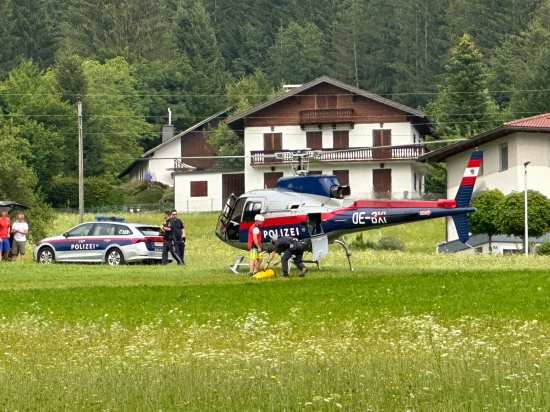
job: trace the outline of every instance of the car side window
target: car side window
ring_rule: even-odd
[[[71,237],[78,236],[87,236],[89,233],[94,224],[92,223],[87,223],[80,225],[72,229],[68,232],[68,236],[73,236]]]
[[[109,236],[114,234],[115,230],[115,225],[111,224],[101,223],[100,224],[96,224],[92,233],[92,236]]]
[[[126,226],[118,225],[117,225],[114,232],[115,235],[125,236],[133,234],[130,228]]]

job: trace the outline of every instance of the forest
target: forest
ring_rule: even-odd
[[[0,0],[0,199],[10,198],[33,205],[52,204],[60,184],[77,178],[77,131],[76,102],[81,99],[84,109],[84,171],[90,185],[118,185],[115,176],[136,157],[159,142],[159,127],[167,121],[167,107],[171,108],[177,131],[181,130],[227,106],[236,112],[269,98],[285,84],[302,84],[323,74],[427,112],[434,124],[434,137],[448,139],[467,137],[506,121],[550,111],[550,0],[389,0]]]

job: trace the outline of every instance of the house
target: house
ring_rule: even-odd
[[[464,169],[472,150],[483,150],[484,154],[483,163],[476,184],[474,194],[486,189],[500,189],[505,195],[515,191],[523,192],[525,188],[525,175],[528,169],[528,189],[538,191],[550,198],[550,113],[540,115],[508,122],[498,127],[467,139],[425,154],[418,159],[424,162],[447,162],[447,194],[449,198],[454,198],[463,175]],[[451,242],[458,238],[452,221],[447,220],[447,242]],[[517,248],[517,242],[512,240],[510,248]]]
[[[161,143],[143,154],[140,159],[135,160],[122,171],[117,177],[122,178],[128,175],[130,181],[148,179],[160,182],[170,186],[174,185],[173,171],[207,170],[213,166],[214,159],[204,157],[216,156],[216,150],[206,142],[206,133],[209,128],[213,128],[227,116],[228,110],[226,109],[207,118],[178,134],[174,135],[174,127],[170,124],[163,126]]]
[[[227,108],[207,118],[178,134],[174,135],[174,127],[170,125],[163,126],[163,138],[161,143],[152,149],[144,153],[140,159],[134,161],[119,174],[118,179],[128,175],[130,181],[148,179],[166,184],[174,187],[175,207],[179,210],[187,212],[221,210],[226,198],[232,193],[240,194],[244,193],[244,175],[242,169],[223,169],[213,168],[215,163],[216,149],[207,143],[207,134],[211,128],[215,128],[228,114]]]
[[[422,194],[426,169],[423,164],[416,162],[417,158],[425,153],[424,136],[430,134],[430,121],[423,112],[324,76],[301,86],[293,86],[285,93],[246,111],[227,118],[225,122],[244,139],[245,155],[245,190],[274,187],[280,177],[292,175],[296,162],[291,155],[291,151],[306,148],[319,154],[310,163],[310,174],[335,174],[342,185],[350,185],[354,198],[419,198]]]

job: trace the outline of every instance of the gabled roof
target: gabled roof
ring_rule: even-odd
[[[445,160],[449,157],[455,155],[464,151],[472,149],[486,143],[516,132],[550,133],[550,113],[543,114],[523,119],[520,119],[505,123],[503,125],[479,134],[465,140],[462,140],[428,153],[418,158],[417,161],[424,162],[440,162]]]
[[[521,119],[515,120],[510,122],[504,123],[505,126],[510,127],[533,128],[550,128],[550,113],[547,113],[539,115]]]
[[[288,98],[294,96],[322,83],[326,83],[343,89],[351,93],[356,94],[381,103],[395,108],[411,115],[427,119],[427,115],[421,111],[369,92],[363,90],[331,78],[327,76],[323,76],[274,98],[252,108],[246,111],[227,118],[225,122],[229,124],[248,116]]]
[[[211,116],[192,126],[184,131],[165,141],[156,146],[143,154],[142,154],[141,158],[146,158],[150,157],[159,149],[167,145],[176,140],[181,138],[187,134],[196,130],[207,124],[212,120],[227,114],[230,109],[227,108]],[[121,178],[128,174],[138,162],[143,160],[134,160],[131,164],[126,167],[116,178]]]

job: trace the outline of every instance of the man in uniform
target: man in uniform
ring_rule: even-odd
[[[173,230],[175,251],[180,257],[182,264],[185,264],[184,254],[185,248],[186,237],[184,224],[183,224],[182,220],[178,218],[177,210],[173,209],[171,215],[172,219],[174,222],[174,226]]]
[[[258,214],[255,217],[255,222],[250,228],[248,234],[248,246],[250,258],[249,269],[249,276],[253,276],[259,270],[261,262],[262,262],[261,255],[262,250],[261,249],[262,238],[260,228],[263,224],[265,219],[262,215]]]
[[[179,265],[183,264],[183,263],[179,255],[175,253],[173,244],[174,240],[174,222],[171,218],[171,211],[165,211],[164,213],[165,223],[160,226],[161,231],[163,235],[162,265],[166,265],[168,262],[168,252],[169,250],[173,258]]]
[[[281,260],[283,273],[283,277],[289,277],[289,261],[292,256],[294,256],[293,263],[297,266],[300,271],[300,277],[304,277],[309,270],[304,265],[302,261],[303,253],[303,247],[302,242],[298,239],[290,237],[282,237],[280,238],[275,234],[271,236],[271,240],[274,245],[274,249],[271,253],[268,260],[268,264],[273,260],[275,253],[282,254]]]

